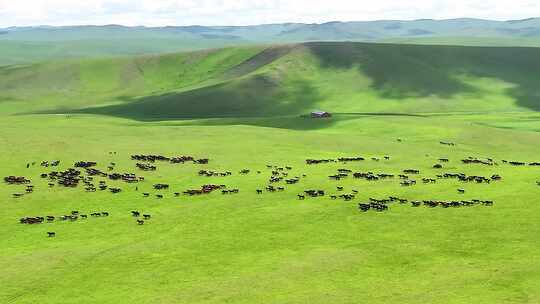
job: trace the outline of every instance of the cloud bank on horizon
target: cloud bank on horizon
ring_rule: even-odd
[[[540,16],[540,1],[536,0],[415,0],[410,2],[389,0],[368,1],[360,0],[340,0],[326,1],[315,4],[313,0],[157,0],[86,0],[82,1],[64,0],[0,0],[0,27],[42,25],[93,25],[116,24],[131,26],[141,25],[150,26],[181,25],[247,25],[290,22],[317,23],[332,21],[395,20],[409,20],[426,18],[443,19],[466,17],[499,20],[521,19]]]

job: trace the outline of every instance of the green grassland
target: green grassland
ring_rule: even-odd
[[[16,199],[11,194],[25,191],[23,186],[0,184],[0,303],[487,303],[540,303],[540,224],[539,188],[540,166],[514,167],[501,160],[540,162],[540,106],[536,84],[538,50],[531,48],[494,48],[333,43],[315,43],[267,47],[240,47],[168,55],[54,62],[0,69],[0,176],[15,175],[30,178],[36,191]],[[95,161],[103,171],[111,161],[117,164],[114,172],[144,175],[145,181],[135,184],[106,181],[124,191],[114,195],[107,191],[88,193],[82,188],[49,187],[40,173],[66,169],[78,160]],[[494,200],[492,207],[431,208],[392,204],[387,212],[358,212],[357,204],[371,197],[384,198],[391,195],[413,200]],[[420,169],[417,186],[402,187],[398,178],[371,182],[350,177],[337,182],[327,178],[341,168],[365,172],[400,174],[406,169]],[[209,165],[156,163],[157,172],[140,172],[130,158],[132,154],[190,155],[210,159]],[[72,209],[87,213],[107,211],[110,217],[35,225],[18,224],[19,217],[68,214]],[[270,172],[267,165],[291,166],[290,176],[301,176],[299,184],[285,186],[285,192],[255,194],[267,185]],[[486,176],[498,174],[504,179],[488,184],[465,183],[452,179],[442,179],[431,185],[420,181],[447,172]],[[336,186],[360,191],[351,203],[326,197],[297,200],[297,195],[307,189],[324,189],[328,195],[338,194]],[[241,192],[234,195],[173,196],[174,192],[197,188],[204,184],[224,184]],[[305,165],[305,159],[362,156],[367,160],[359,162]],[[336,113],[332,118],[319,120],[298,117],[316,108]],[[469,157],[493,158],[499,165],[462,164],[461,159]],[[161,200],[154,198],[152,186],[158,182],[172,185]],[[198,177],[200,169],[233,172],[229,177]],[[141,227],[130,214],[133,209],[153,216]],[[39,161],[61,160],[60,168],[41,168]],[[442,156],[451,159],[441,170],[432,168]],[[47,238],[47,231],[56,231],[56,238]],[[238,173],[244,168],[252,170],[247,176]],[[440,145],[440,141],[454,142],[455,146]],[[39,163],[27,169],[25,164],[35,161]],[[150,192],[153,197],[143,198],[142,192]]]
[[[79,112],[110,115],[142,120],[156,120],[186,118],[251,117],[298,115],[314,109],[330,109],[334,112],[345,113],[385,112],[410,113],[490,111],[498,112],[539,110],[538,98],[540,91],[535,78],[540,70],[537,58],[540,54],[539,48],[502,48],[373,44],[357,43],[308,43],[269,47],[239,47],[166,55],[46,63],[27,66],[7,67],[0,69],[0,98],[4,111],[14,114],[39,111],[53,113]]]
[[[119,56],[149,55],[170,52],[189,51],[236,45],[240,43],[221,40],[216,40],[202,41],[195,39],[185,39],[181,40],[169,38],[151,37],[141,37],[137,38],[127,38],[119,40],[114,38],[91,39],[60,41],[14,41],[12,40],[0,41],[0,65],[6,65],[27,64],[55,60],[108,57]]]

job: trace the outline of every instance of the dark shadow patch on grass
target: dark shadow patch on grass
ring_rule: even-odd
[[[337,115],[331,118],[315,119],[297,116],[268,117],[250,118],[221,118],[197,120],[188,120],[164,122],[158,122],[159,126],[223,126],[242,125],[262,127],[304,131],[325,129],[330,127],[336,123],[346,121],[362,119],[378,115],[376,114],[370,114],[368,115]]]
[[[16,99],[11,97],[5,96],[0,96],[0,103],[11,102],[15,102],[20,101]]]
[[[283,46],[269,47],[260,52],[236,66],[229,70],[226,74],[226,76],[233,77],[237,77],[249,74],[264,66],[269,64],[287,54],[298,45],[289,45]]]
[[[345,113],[340,112],[338,113],[333,113],[334,115],[347,116],[395,116],[416,117],[428,117],[431,115],[424,114],[404,113],[393,113],[381,112],[377,113],[369,112],[365,112]]]
[[[437,95],[445,98],[449,98],[456,93],[469,91],[473,92],[472,88],[453,78],[446,69],[441,69],[437,63],[430,62],[427,57],[433,55],[428,51],[424,50],[423,46],[409,50],[406,45],[393,45],[358,43],[332,43],[322,42],[320,43],[307,43],[306,45],[313,54],[320,60],[322,67],[327,68],[349,69],[357,67],[373,81],[372,88],[385,98],[400,99],[412,97],[423,97],[431,95]]]
[[[278,80],[264,75],[257,75],[248,78],[240,79],[216,85],[184,92],[174,93],[124,100],[124,104],[106,106],[102,107],[72,110],[67,112],[73,114],[78,113],[107,115],[143,121],[159,121],[181,119],[243,117],[265,117],[301,114],[305,109],[309,109],[322,99],[317,90],[306,81],[298,80],[287,84],[289,89],[284,89]],[[48,114],[59,113],[55,110],[46,112]]]
[[[532,128],[520,127],[506,126],[496,125],[498,124],[486,123],[477,122],[474,124],[493,128],[508,130],[525,131],[536,132],[540,132],[540,129]]]
[[[429,118],[431,115],[422,115],[402,113],[334,113],[332,117],[328,118],[315,119],[304,116],[289,116],[267,117],[235,118],[226,118],[185,120],[165,122],[156,122],[161,126],[220,126],[243,125],[304,131],[315,130],[321,130],[331,127],[336,123],[355,120],[368,119],[375,117],[387,118],[392,117],[417,118]]]
[[[434,95],[444,98],[449,98],[456,94],[465,93],[474,93],[476,89],[455,78],[456,75],[470,75],[476,77],[496,78],[517,86],[508,90],[508,94],[517,100],[517,105],[536,111],[540,111],[540,83],[535,75],[540,74],[540,48],[509,47],[479,47],[381,44],[363,43],[314,42],[305,44],[320,61],[323,67],[346,69],[357,67],[374,81],[372,86],[383,98],[402,99],[413,97],[423,97]]]

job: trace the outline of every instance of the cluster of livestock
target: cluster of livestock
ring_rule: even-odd
[[[26,224],[31,225],[46,223],[52,223],[56,221],[69,222],[75,222],[79,220],[88,220],[88,215],[82,214],[78,211],[72,211],[70,215],[55,216],[49,215],[45,216],[27,217],[22,218],[18,221],[22,224]],[[94,218],[107,217],[109,216],[109,212],[93,212],[90,216]],[[56,237],[56,232],[47,232],[48,237]]]
[[[501,162],[506,163],[507,163],[514,166],[527,166],[525,165],[534,166],[540,166],[540,162],[535,162],[529,163],[516,161],[508,161],[504,160]]]
[[[4,177],[4,182],[8,184],[15,185],[28,184],[32,182],[28,179],[24,177],[10,176],[6,177]]]
[[[220,185],[206,184],[208,185],[204,185],[199,189],[190,189],[183,192],[184,194],[192,196],[195,195],[209,194],[215,190],[224,189],[226,188],[226,185]],[[179,196],[179,193],[175,193],[175,195]]]
[[[20,221],[21,224],[38,224],[46,222],[50,223],[54,222],[58,220],[61,221],[65,221],[74,222],[78,220],[86,220],[89,216],[86,214],[82,214],[78,211],[73,211],[67,215],[55,216],[49,215],[45,216],[27,217],[21,218]],[[101,217],[108,217],[110,212],[94,212],[89,215],[94,218]]]
[[[469,157],[466,159],[460,160],[465,164],[480,164],[492,166],[494,165],[498,165],[499,164],[492,159],[490,158],[485,159],[481,159],[473,157]],[[507,164],[514,166],[540,166],[540,162],[533,162],[529,163],[520,161],[514,161],[502,160],[502,163]]]
[[[40,164],[40,166],[45,167],[56,167],[60,165],[60,160],[55,160],[51,161],[42,161]],[[36,162],[31,162],[33,163],[27,163],[26,167],[28,168],[31,166],[35,166],[36,164]]]
[[[442,145],[453,146],[457,145],[455,143],[451,142],[440,141],[441,146]]]
[[[20,219],[19,222],[22,224],[33,225],[45,223],[52,223],[56,221],[67,222],[75,222],[79,220],[88,220],[88,214],[82,214],[78,211],[72,211],[69,215],[55,216],[49,215],[45,216],[25,217]],[[103,218],[109,217],[110,213],[108,212],[102,211],[100,212],[94,212],[90,214],[90,217],[95,218]],[[149,214],[141,214],[144,220],[137,219],[137,224],[142,225],[153,217]],[[131,211],[132,216],[138,219],[141,215],[140,211]],[[56,232],[47,232],[48,237],[56,237]]]
[[[143,171],[156,171],[157,169],[157,167],[153,165],[149,164],[142,163],[138,163],[137,162],[136,167]]]
[[[499,175],[495,174],[490,177],[478,176],[475,175],[469,176],[463,173],[446,173],[441,175],[437,175],[437,178],[443,178],[447,179],[452,178],[460,180],[458,181],[467,182],[485,183],[489,184],[493,181],[498,181],[502,179],[503,178]]]
[[[434,176],[420,176],[422,170],[407,168],[397,174],[391,173],[377,173],[370,171],[356,171],[351,168],[345,168],[347,163],[365,161],[364,157],[356,156],[354,157],[340,157],[329,159],[308,159],[304,161],[308,165],[339,163],[342,167],[327,177],[332,181],[339,181],[349,178],[360,179],[371,182],[389,182],[398,181],[401,186],[409,187],[417,185],[416,176],[424,184],[435,184],[442,180],[453,179],[466,183],[488,184],[502,180],[502,176],[495,174],[486,176],[476,175],[468,175],[464,173],[441,173]],[[145,182],[145,177],[133,173],[111,172],[115,170],[116,162],[108,164],[108,173],[97,169],[98,163],[93,161],[78,161],[70,168],[42,173],[41,177],[48,180],[49,187],[60,186],[71,188],[75,188],[82,184],[87,192],[103,191],[108,190],[114,194],[123,192],[122,188],[109,186],[107,182],[115,183],[122,182],[129,184]],[[453,200],[449,201],[439,200],[410,201],[406,199],[395,197],[390,197],[386,199],[376,199],[370,198],[368,202],[358,203],[358,209],[363,212],[372,210],[378,212],[387,211],[392,203],[409,204],[413,207],[425,206],[431,208],[438,207],[445,208],[470,207],[479,205],[486,206],[493,206],[493,200]],[[264,187],[255,190],[257,195],[261,195],[265,193],[284,192],[289,186],[295,188],[308,175],[300,174],[293,175],[293,166],[282,166],[266,165],[269,176],[265,183]],[[145,171],[157,171],[156,162],[174,164],[191,163],[204,166],[210,162],[207,158],[198,159],[191,156],[168,157],[161,155],[132,155],[131,160],[136,161],[135,167]],[[169,184],[161,183],[155,183],[152,187],[156,192],[155,197],[161,200],[169,190],[177,197],[183,194],[188,196],[203,195],[219,192],[223,194],[235,194],[240,193],[240,189],[229,187],[223,184],[204,184],[200,188],[174,192]],[[338,193],[331,193],[326,189],[307,189],[296,195],[299,200],[329,197],[334,200],[354,201],[360,192],[354,188],[350,193],[344,193],[344,186],[334,185]],[[62,221],[74,222],[80,220],[85,220],[89,217],[74,210],[70,215],[37,217],[26,217],[19,220],[22,224],[30,224],[51,223],[57,220]],[[3,181],[8,185],[25,186],[27,194],[32,193],[34,188],[30,179],[22,176],[6,176]],[[196,170],[198,176],[207,178],[233,176],[233,171],[217,171],[205,169]],[[461,160],[461,164],[478,164],[490,166],[498,166],[497,162],[490,158],[484,159],[471,157]],[[151,215],[145,214],[141,215],[140,211],[132,211],[132,215],[137,218],[137,223],[142,226],[145,220],[149,220]],[[502,163],[514,166],[540,166],[538,162],[529,163],[503,160]],[[43,161],[40,166],[46,168],[60,166],[60,161]],[[247,176],[254,172],[259,174],[263,172],[245,168],[238,171],[238,175]],[[443,165],[451,161],[447,158],[438,158],[439,163],[431,168],[442,169]],[[109,217],[109,212],[96,212],[89,216],[94,217]],[[381,158],[371,157],[371,161],[390,160],[389,155]],[[23,197],[24,193],[15,193],[13,197]],[[457,189],[458,193],[465,194],[465,189]],[[150,197],[151,193],[145,192],[142,197]],[[27,164],[27,168],[37,164],[33,162]],[[134,191],[139,190],[138,185]],[[536,183],[540,186],[540,180]]]
[[[138,211],[131,211],[131,213],[133,217],[137,218],[136,222],[137,222],[138,225],[142,225],[145,223],[145,219],[146,221],[151,219],[151,215],[149,214],[144,214],[142,215],[144,220],[138,219],[139,217],[140,219],[141,213]]]
[[[355,162],[367,160],[363,157],[340,157],[336,159],[306,159],[306,164],[311,165],[316,164],[320,164],[336,162],[346,163],[349,162]],[[380,158],[374,157],[372,157],[371,160],[376,161],[380,161]],[[384,156],[385,161],[386,160],[390,160],[390,156]]]
[[[208,158],[197,159],[191,156],[186,156],[168,157],[161,155],[132,155],[131,158],[133,160],[148,162],[154,163],[155,162],[160,161],[165,162],[169,162],[175,164],[190,162],[192,162],[196,164],[208,164],[209,160]]]
[[[233,173],[229,171],[225,172],[217,172],[209,170],[200,170],[198,173],[199,176],[213,177],[222,176],[220,177],[231,176],[232,174]]]
[[[480,164],[492,166],[497,164],[490,158],[484,160],[484,159],[475,158],[473,157],[469,157],[469,158],[461,160],[463,164]]]
[[[494,202],[490,200],[484,200],[472,199],[474,200],[448,201],[438,201],[432,200],[414,201],[410,201],[410,204],[412,207],[416,207],[425,206],[431,208],[440,207],[445,208],[449,208],[470,207],[478,205],[489,206],[493,206]],[[388,210],[388,205],[392,203],[406,204],[409,203],[409,200],[405,199],[401,199],[396,197],[390,197],[387,199],[378,199],[370,198],[369,202],[363,203],[358,203],[358,209],[363,212],[371,210],[379,212],[386,211]]]

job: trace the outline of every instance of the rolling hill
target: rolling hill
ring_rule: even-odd
[[[347,42],[315,42],[278,46],[239,47],[154,56],[53,62],[20,67],[5,67],[0,69],[0,105],[5,113],[90,113],[117,116],[141,120],[162,120],[186,118],[297,116],[317,108],[338,113],[413,113],[515,111],[540,110],[540,91],[535,77],[540,71],[540,48],[512,48],[353,43]]]
[[[136,55],[195,50],[240,45],[292,43],[315,41],[356,41],[366,42],[405,41],[409,43],[425,43],[432,40],[438,43],[462,45],[499,46],[540,46],[540,19],[534,18],[521,20],[501,21],[462,18],[460,19],[438,20],[429,19],[408,21],[391,20],[352,22],[331,22],[320,24],[310,24],[292,23],[249,26],[179,26],[157,27],[128,27],[117,25],[96,26],[32,27],[15,27],[0,29],[0,65],[18,64],[55,59],[128,55]]]

